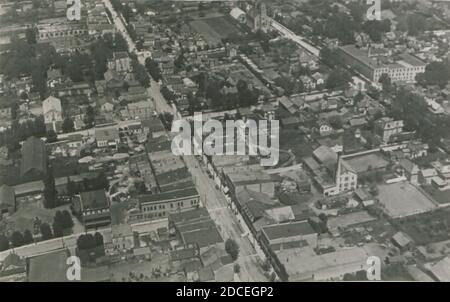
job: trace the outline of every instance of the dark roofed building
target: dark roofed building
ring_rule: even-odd
[[[201,252],[205,248],[223,243],[223,240],[214,222],[211,218],[206,208],[199,208],[183,212],[169,215],[169,222],[170,232],[176,234],[183,245],[197,245]]]
[[[110,206],[109,201],[106,195],[104,190],[97,190],[93,191],[84,192],[80,193],[80,197],[75,200],[74,205],[74,211],[81,216],[81,219],[86,228],[93,228],[101,226],[109,225],[111,222]]]
[[[275,244],[284,243],[302,240],[306,240],[312,248],[316,247],[317,243],[317,233],[311,226],[308,221],[301,221],[299,222],[287,223],[264,226],[261,231],[261,238],[265,245],[268,246]]]
[[[45,143],[40,139],[36,137],[29,137],[23,144],[21,150],[22,155],[20,171],[22,182],[25,182],[42,179],[45,175],[47,171],[47,156]]]

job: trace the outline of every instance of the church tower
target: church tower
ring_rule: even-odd
[[[267,14],[267,8],[265,3],[261,1],[256,6],[257,15],[256,15],[255,19],[254,30],[257,31],[261,30],[262,32],[267,33],[270,27],[271,23],[271,19]]]

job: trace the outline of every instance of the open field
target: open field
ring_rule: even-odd
[[[227,37],[231,34],[238,32],[238,28],[228,21],[226,17],[216,17],[214,18],[201,19],[190,22],[190,26],[196,31],[204,37],[208,44],[212,45],[216,45],[222,42],[222,39]]]
[[[436,208],[436,205],[421,192],[411,184],[404,182],[379,186],[379,193],[378,197],[381,203],[384,207],[385,212],[392,218],[400,218],[430,211]]]

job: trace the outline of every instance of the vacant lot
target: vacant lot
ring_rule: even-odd
[[[227,38],[230,34],[237,33],[238,29],[231,23],[227,19],[227,17],[217,17],[211,18],[197,20],[190,22],[190,26],[196,31],[201,34],[208,44],[212,45],[216,45],[219,43],[221,43],[223,38]]]
[[[421,192],[411,184],[404,182],[379,186],[379,198],[380,202],[384,207],[386,214],[393,218],[400,218],[430,211],[436,208],[436,205]]]

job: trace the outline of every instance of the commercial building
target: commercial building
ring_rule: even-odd
[[[372,81],[377,83],[382,74],[387,74],[390,78],[392,82],[397,82],[401,81],[406,82],[415,82],[416,75],[425,71],[426,64],[419,59],[409,54],[405,53],[397,55],[393,55],[388,51],[384,49],[366,48],[358,48],[354,45],[346,45],[338,48],[338,53],[343,63],[350,66]]]
[[[93,191],[81,192],[79,198],[76,198],[73,205],[75,214],[81,217],[80,219],[86,228],[94,228],[109,225],[111,222],[110,204],[108,199],[104,190],[97,190]]]
[[[140,211],[141,219],[159,219],[167,217],[170,213],[178,213],[196,208],[200,205],[200,195],[194,187],[189,187],[178,190],[156,194],[139,195]]]

